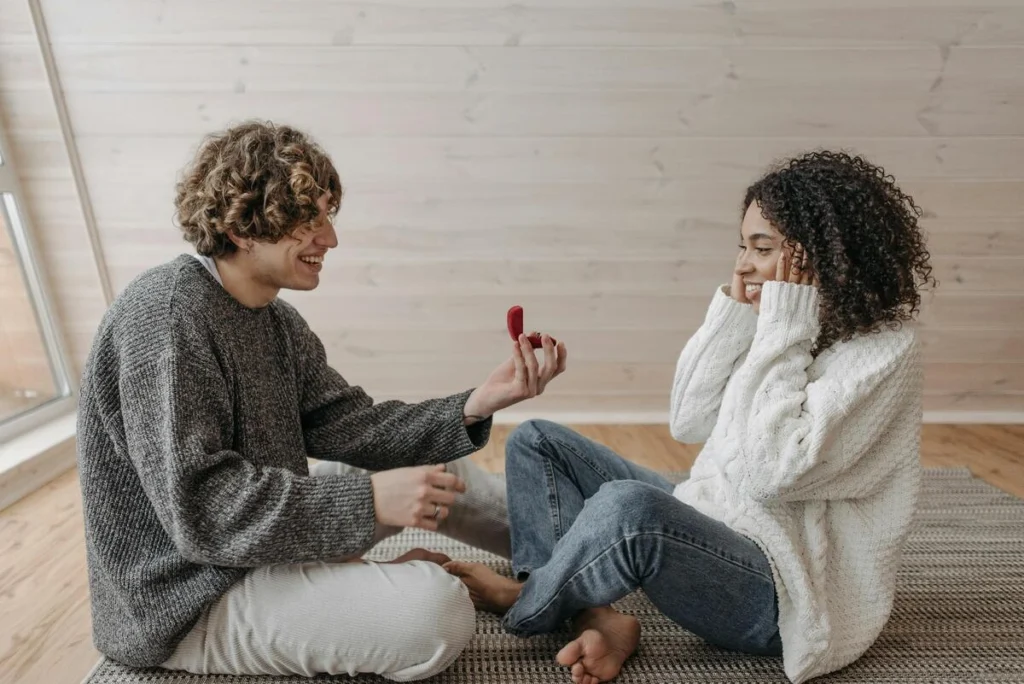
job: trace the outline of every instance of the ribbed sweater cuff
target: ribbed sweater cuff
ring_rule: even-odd
[[[483,420],[468,426],[463,423],[465,412],[465,405],[474,390],[470,389],[447,398],[442,423],[444,432],[443,441],[450,443],[455,447],[450,457],[444,460],[454,460],[470,454],[487,444],[494,418],[490,416]]]
[[[809,285],[801,285],[779,281],[769,281],[762,286],[758,326],[762,328],[770,327],[776,330],[785,330],[788,338],[815,338],[819,331],[819,296],[817,287]]]
[[[751,305],[738,302],[727,293],[729,286],[724,285],[717,288],[708,309],[705,319],[706,324],[711,324],[726,332],[730,332],[740,336],[753,336],[757,323],[757,314],[755,314]]]
[[[333,511],[325,510],[325,514],[321,520],[328,526],[334,526],[334,534],[326,535],[325,540],[327,547],[322,550],[321,557],[325,559],[359,553],[372,547],[376,526],[376,516],[372,483],[369,473],[322,476],[313,478],[318,486],[328,490],[323,493],[323,502],[334,509]]]

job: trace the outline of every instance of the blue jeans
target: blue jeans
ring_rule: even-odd
[[[522,636],[555,631],[582,609],[609,605],[641,587],[655,606],[677,624],[718,647],[760,655],[781,655],[782,647],[778,629],[775,587],[769,562],[755,543],[672,496],[673,485],[658,474],[628,462],[611,450],[563,426],[544,421],[526,421],[508,439],[506,466],[513,572],[524,583],[519,598],[502,620],[508,632]]]

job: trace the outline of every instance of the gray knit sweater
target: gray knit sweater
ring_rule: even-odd
[[[78,461],[83,500],[95,643],[99,651],[124,664],[145,667],[164,663],[204,609],[255,566],[326,559],[360,553],[369,547],[376,522],[369,476],[309,477],[306,458],[341,461],[370,470],[451,461],[479,449],[489,439],[490,420],[466,428],[461,421],[468,392],[411,405],[395,401],[377,403],[327,365],[322,344],[295,309],[279,299],[262,309],[247,309],[223,289],[195,258],[185,255],[141,275],[124,290],[102,321],[83,376],[78,417]]]

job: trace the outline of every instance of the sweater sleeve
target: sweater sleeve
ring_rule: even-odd
[[[323,344],[296,312],[294,316],[301,388],[300,407],[307,452],[310,457],[321,460],[338,461],[373,471],[391,468],[449,462],[475,452],[487,443],[493,421],[491,417],[468,426],[463,423],[465,405],[472,390],[441,398],[409,403],[395,400],[376,402],[360,387],[351,385],[328,364]]]
[[[709,437],[715,425],[727,383],[737,364],[744,356],[749,348],[754,335],[757,317],[749,306],[735,301],[721,288],[717,288],[702,325],[685,346],[678,359],[670,399],[670,432],[677,441],[690,443],[703,442]]]
[[[376,523],[371,483],[368,474],[313,477],[255,462],[233,449],[234,427],[230,389],[210,343],[195,340],[195,327],[188,323],[170,334],[172,341],[151,350],[149,361],[119,379],[122,417],[127,452],[159,521],[183,557],[195,563],[220,566],[249,567],[316,560],[353,555],[370,547]]]
[[[736,373],[726,397],[732,465],[737,471],[740,491],[758,501],[851,498],[869,495],[899,463],[868,455],[900,408],[917,367],[917,349],[913,334],[880,333],[847,343],[830,362],[824,375],[811,381],[807,373],[813,359],[810,350],[819,332],[817,288],[772,281],[764,285],[756,334],[747,358]]]

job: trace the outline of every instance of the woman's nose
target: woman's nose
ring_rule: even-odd
[[[750,273],[753,269],[753,268],[745,254],[739,257],[736,263],[735,269],[735,273],[739,275]]]

